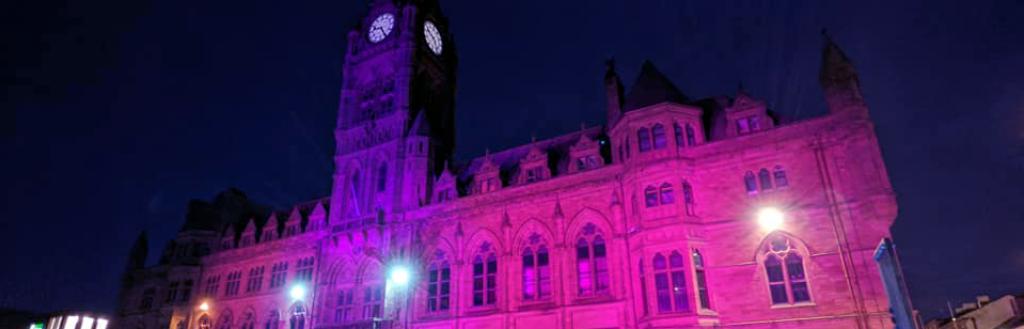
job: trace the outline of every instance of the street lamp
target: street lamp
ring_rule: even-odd
[[[411,280],[412,275],[410,270],[406,266],[400,265],[394,265],[389,272],[388,282],[389,281],[397,286],[402,287],[408,285]]]
[[[289,291],[289,296],[295,301],[300,301],[304,299],[306,294],[306,290],[304,286],[301,284],[295,284]]]
[[[784,214],[776,208],[772,207],[765,207],[758,210],[757,219],[758,224],[765,232],[771,232],[780,229],[784,220]]]
[[[209,311],[209,309],[210,307],[208,302],[207,301],[203,301],[198,307],[199,310],[204,312]]]

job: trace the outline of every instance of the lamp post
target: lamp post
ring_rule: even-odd
[[[404,328],[408,328],[411,315],[410,305],[411,301],[411,283],[413,280],[413,272],[407,265],[401,264],[393,264],[388,271],[387,284],[386,289],[396,292],[401,291],[406,303],[405,304],[405,317],[403,325]]]

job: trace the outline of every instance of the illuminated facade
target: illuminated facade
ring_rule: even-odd
[[[136,246],[122,293],[120,324],[126,328],[553,328],[893,328],[873,250],[888,233],[897,213],[894,196],[853,65],[835,44],[826,39],[819,77],[830,112],[822,117],[782,124],[762,101],[741,90],[732,97],[689,98],[648,62],[627,93],[610,62],[604,77],[607,94],[607,124],[454,163],[454,98],[457,58],[447,19],[434,1],[380,1],[373,2],[363,22],[350,33],[337,123],[334,184],[330,197],[217,230],[213,224],[188,224],[169,249],[182,249],[156,267],[144,268],[137,260],[146,248]],[[410,268],[412,277],[394,276],[395,268]]]

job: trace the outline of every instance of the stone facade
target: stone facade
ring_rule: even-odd
[[[828,115],[783,124],[764,104],[741,89],[732,97],[689,98],[647,62],[627,94],[611,62],[605,74],[608,124],[453,163],[456,52],[446,19],[435,1],[374,1],[364,21],[350,33],[337,126],[334,183],[330,198],[303,204],[290,211],[231,225],[204,242],[217,247],[190,266],[130,267],[126,277],[138,277],[122,292],[122,324],[129,328],[223,328],[693,328],[893,328],[873,251],[889,231],[897,213],[894,195],[853,66],[839,48],[826,37],[820,79],[829,108]],[[166,291],[180,267],[193,283],[189,301],[139,311],[140,294],[148,289]],[[758,213],[768,207],[782,213],[783,220],[770,230],[758,224]],[[389,270],[401,267],[413,270],[408,287],[389,280]],[[294,286],[308,289],[306,294],[291,295]],[[270,278],[278,271],[285,273],[283,282]]]

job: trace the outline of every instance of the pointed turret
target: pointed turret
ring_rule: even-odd
[[[634,83],[625,99],[624,107],[624,111],[630,111],[664,102],[671,102],[679,104],[686,104],[687,98],[674,84],[649,61],[645,61],[635,83]]]
[[[126,272],[133,270],[145,268],[146,259],[148,256],[148,239],[145,231],[141,231],[130,249],[128,260],[126,266]]]
[[[606,72],[604,78],[604,82],[606,94],[607,106],[607,124],[609,128],[615,125],[621,116],[622,112],[623,93],[624,89],[621,80],[615,70],[615,63],[613,58],[606,61]]]
[[[819,74],[819,82],[823,90],[830,113],[840,113],[850,111],[868,113],[861,92],[858,75],[851,61],[827,33],[823,30],[824,43],[821,66]]]

